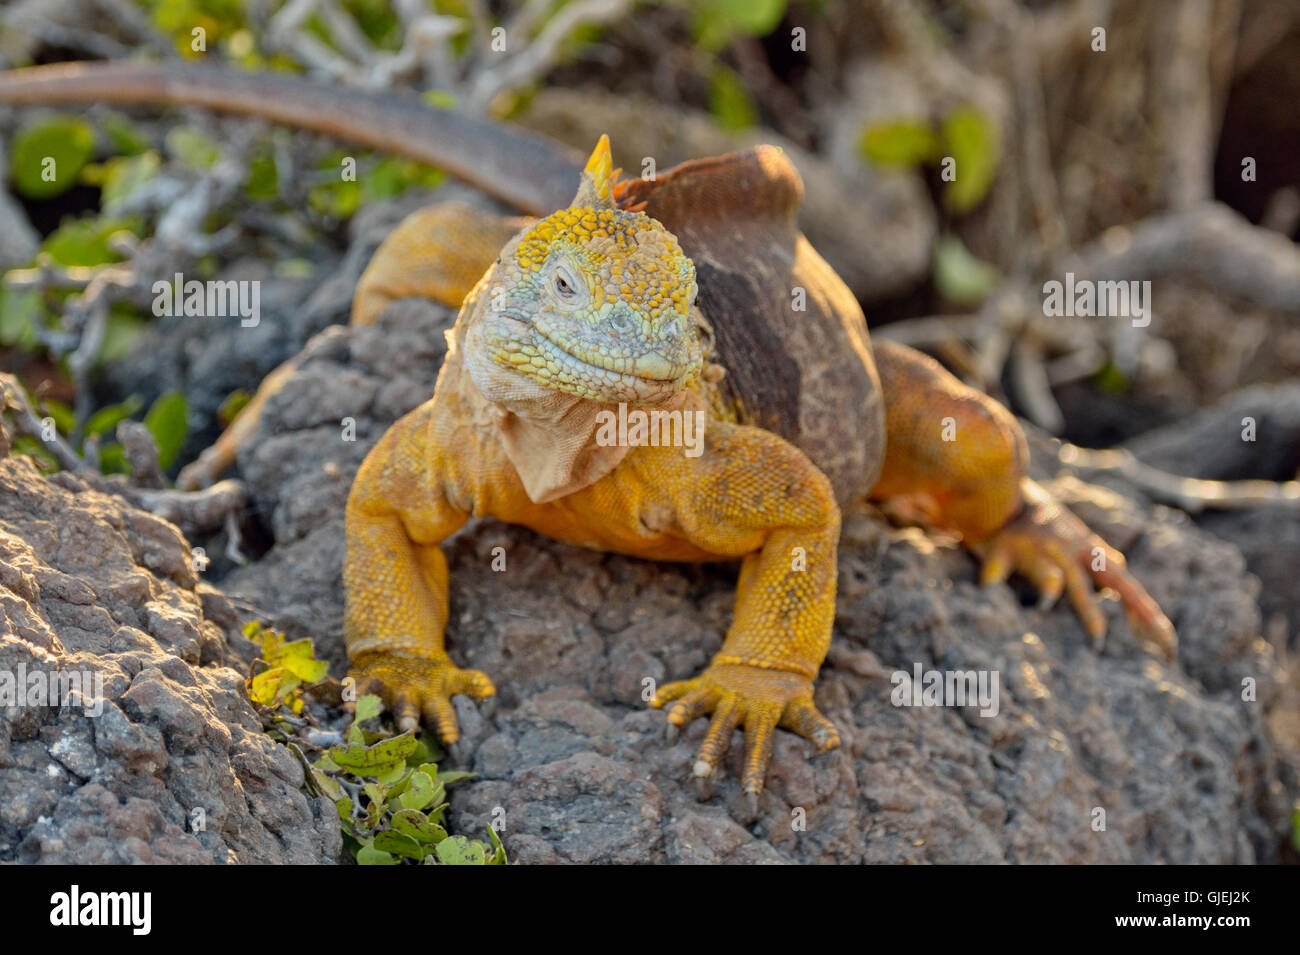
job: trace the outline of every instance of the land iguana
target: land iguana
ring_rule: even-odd
[[[838,746],[837,729],[814,706],[814,682],[832,636],[841,509],[868,497],[890,514],[955,534],[980,559],[982,583],[998,583],[1017,571],[1035,585],[1047,606],[1065,592],[1096,642],[1107,628],[1093,585],[1116,590],[1144,641],[1171,660],[1177,644],[1173,626],[1113,549],[1026,475],[1027,443],[1013,415],[918,352],[886,341],[872,344],[857,300],[796,228],[802,183],[787,158],[771,146],[686,163],[651,180],[620,181],[603,136],[585,165],[543,140],[398,98],[326,90],[302,80],[182,66],[39,67],[0,75],[0,103],[88,101],[189,103],[262,116],[434,162],[540,219],[510,219],[449,202],[413,213],[382,243],[358,285],[351,320],[369,324],[395,299],[423,295],[460,309],[432,398],[392,426],[365,458],[346,504],[345,641],[360,687],[379,691],[403,728],[430,723],[447,744],[460,736],[451,696],[486,699],[496,692],[488,675],[456,666],[447,653],[448,567],[440,545],[472,517],[492,516],[577,545],[658,561],[741,561],[734,617],[721,649],[702,674],[657,688],[653,701],[676,729],[711,715],[694,767],[696,776],[711,776],[739,727],[745,734],[743,787],[752,800],[761,792],[777,726],[793,730],[824,750]],[[643,411],[667,429],[668,441],[610,440],[615,409]],[[705,422],[698,454],[672,440],[691,419]]]

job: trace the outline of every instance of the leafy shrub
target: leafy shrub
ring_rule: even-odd
[[[378,696],[368,695],[357,700],[353,721],[343,740],[324,747],[312,745],[303,731],[315,728],[305,718],[305,692],[326,678],[327,662],[316,659],[311,640],[285,641],[282,634],[255,621],[244,626],[244,633],[263,649],[245,685],[269,735],[287,745],[304,766],[308,792],[328,798],[336,807],[347,845],[360,865],[430,864],[457,865],[504,865],[508,858],[496,832],[488,826],[490,845],[445,831],[446,787],[474,776],[463,771],[440,771],[435,761],[441,754],[434,740],[408,732],[395,735],[362,729],[361,724],[378,717],[383,707]],[[317,749],[321,754],[313,762],[307,758],[303,749]]]

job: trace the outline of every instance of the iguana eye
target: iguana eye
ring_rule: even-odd
[[[569,298],[575,294],[573,289],[567,280],[561,275],[556,275],[554,282],[556,290],[559,294]]]

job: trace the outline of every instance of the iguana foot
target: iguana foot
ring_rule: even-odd
[[[823,752],[838,747],[840,740],[835,727],[814,707],[812,679],[800,674],[745,665],[714,665],[694,679],[667,684],[659,689],[651,703],[656,708],[672,703],[667,715],[671,725],[682,729],[696,718],[712,712],[711,723],[695,760],[694,776],[708,777],[729,748],[734,730],[741,727],[745,735],[745,759],[742,786],[746,793],[757,795],[762,789],[777,726],[789,729],[815,743]]]
[[[1092,586],[1111,588],[1119,595],[1140,638],[1170,662],[1176,656],[1177,638],[1172,624],[1142,585],[1127,571],[1124,556],[1091,531],[1075,515],[1039,487],[1026,487],[1026,508],[975,549],[982,559],[981,583],[988,585],[1003,582],[1012,571],[1018,571],[1031,581],[1040,592],[1042,609],[1052,606],[1064,590],[1098,649],[1103,645],[1107,622]]]
[[[459,725],[449,698],[461,693],[479,702],[494,696],[496,691],[490,679],[481,671],[457,668],[445,654],[427,656],[407,651],[377,651],[358,656],[350,673],[356,680],[358,693],[376,693],[390,709],[402,732],[418,727],[422,717],[427,724],[435,728],[441,742],[449,746],[460,738]]]

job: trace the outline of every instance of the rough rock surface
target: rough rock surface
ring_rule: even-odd
[[[1274,860],[1284,827],[1287,774],[1267,728],[1267,713],[1291,689],[1261,630],[1257,588],[1237,549],[1199,529],[1182,514],[1066,480],[1058,489],[1117,546],[1176,623],[1182,642],[1181,660],[1171,668],[1142,653],[1113,601],[1109,645],[1098,654],[1066,606],[1042,613],[1012,587],[979,588],[973,561],[954,545],[914,530],[890,530],[865,511],[845,518],[835,642],[818,684],[818,703],[843,734],[839,751],[812,759],[811,745],[785,732],[778,734],[769,782],[757,819],[748,819],[738,787],[739,737],[711,791],[702,800],[688,780],[705,722],[696,722],[673,746],[664,741],[664,717],[641,702],[644,684],[693,676],[719,647],[734,598],[734,568],[659,564],[576,549],[494,521],[474,521],[448,544],[452,586],[449,646],[457,662],[489,672],[501,692],[491,715],[458,698],[465,758],[480,777],[454,792],[451,822],[472,835],[504,811],[505,843],[522,862],[1246,862]],[[261,561],[230,576],[222,585],[295,635],[313,635],[342,672],[342,508],[354,469],[391,420],[430,395],[451,314],[445,309],[414,301],[397,303],[373,329],[333,329],[318,337],[300,371],[270,403],[260,431],[241,456],[243,475],[277,543]],[[892,672],[922,669],[996,670],[1001,686],[999,713],[984,718],[976,708],[891,706]],[[497,547],[505,548],[507,570],[490,569]],[[354,419],[356,441],[348,441],[344,418]],[[1243,680],[1253,681],[1254,696],[1243,701]]]
[[[0,862],[55,863],[312,863],[336,859],[342,846],[332,805],[314,802],[302,792],[303,770],[286,749],[265,736],[243,689],[243,664],[232,651],[223,629],[236,621],[227,599],[197,579],[188,546],[175,527],[65,474],[45,479],[25,456],[0,459],[0,682],[7,676],[93,671],[103,677],[102,711],[87,692],[85,706],[0,705]]]

